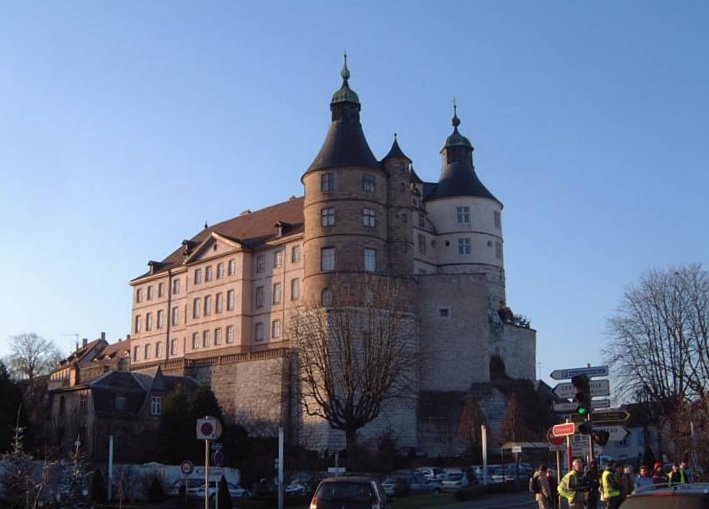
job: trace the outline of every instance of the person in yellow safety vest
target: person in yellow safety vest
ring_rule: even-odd
[[[583,473],[583,462],[579,459],[575,459],[572,463],[572,469],[563,477],[558,486],[558,491],[559,495],[567,500],[569,509],[584,509],[584,493],[581,484],[581,477]]]
[[[616,465],[614,461],[610,461],[608,464],[601,477],[601,486],[603,494],[603,498],[607,509],[616,509],[619,507],[621,500],[621,492],[618,486],[615,473]]]
[[[668,486],[673,486],[671,485],[675,484],[687,483],[684,470],[680,468],[679,464],[675,462],[672,466],[672,469],[668,476]]]

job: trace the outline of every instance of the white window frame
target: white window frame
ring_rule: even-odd
[[[227,311],[233,311],[235,306],[235,290],[229,290],[227,293]]]
[[[320,179],[320,188],[321,192],[326,193],[333,192],[335,189],[335,177],[334,173],[329,172],[321,174]]]
[[[282,332],[281,320],[277,319],[276,319],[272,321],[271,334],[272,339],[277,339],[281,338]]]
[[[295,279],[291,279],[291,300],[296,301],[300,299],[300,279],[298,278],[293,278]]]
[[[229,344],[234,343],[235,339],[234,334],[234,326],[227,326],[226,329],[226,343]]]
[[[472,250],[471,245],[471,239],[466,237],[467,238],[458,238],[458,254],[462,256],[467,256],[471,255]]]
[[[364,262],[364,272],[376,272],[377,268],[376,257],[376,250],[369,248],[364,248],[363,252]]]
[[[151,415],[162,415],[162,398],[159,396],[152,396],[151,399]]]
[[[326,248],[321,248],[321,272],[334,272],[336,265],[336,253],[334,247],[328,247]]]
[[[457,206],[456,209],[457,224],[470,224],[470,206]]]
[[[254,341],[257,342],[262,342],[265,340],[264,333],[264,324],[261,322],[257,322],[255,325],[254,337]]]
[[[321,226],[335,226],[335,207],[325,207],[321,209]]]
[[[291,263],[296,263],[300,261],[300,247],[301,246],[297,245],[292,247],[291,252]]]
[[[282,284],[279,282],[277,282],[273,284],[272,293],[272,302],[274,305],[281,304],[282,300]]]
[[[260,308],[264,307],[265,303],[265,291],[263,286],[260,286],[256,287],[255,292],[254,304],[256,308]]]
[[[376,228],[376,211],[373,209],[365,208],[362,212],[362,222],[364,226],[372,228]]]
[[[216,279],[222,279],[224,276],[224,264],[225,263],[221,262],[217,264],[216,269]]]

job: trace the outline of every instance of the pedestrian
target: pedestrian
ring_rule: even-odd
[[[644,465],[640,465],[639,472],[635,482],[636,490],[640,491],[650,489],[654,484],[653,478],[650,475],[649,466],[642,464]]]
[[[684,473],[685,481],[687,483],[691,483],[693,482],[690,469],[686,460],[683,460],[680,464],[680,471]]]
[[[616,473],[616,464],[614,461],[610,461],[601,476],[601,483],[603,498],[607,509],[617,509],[620,504],[620,497],[621,493],[618,484]]]
[[[585,474],[583,480],[583,484],[586,489],[585,495],[586,509],[597,509],[599,500],[599,489],[600,483],[598,467],[596,461],[591,461]]]
[[[633,474],[633,470],[631,465],[624,465],[620,463],[616,465],[617,473],[618,473],[619,487],[621,492],[620,499],[621,504],[629,494],[630,495],[635,489]]]
[[[556,474],[552,469],[547,469],[547,475],[550,487],[550,495],[551,493],[550,502],[550,509],[559,509],[559,504],[558,483],[557,479]]]
[[[672,469],[668,476],[668,486],[675,484],[682,484],[687,482],[684,473],[685,472],[680,469],[680,465],[676,462],[672,464]]]
[[[582,487],[581,478],[583,471],[583,462],[579,459],[574,459],[572,463],[572,468],[562,479],[558,486],[559,495],[567,500],[568,505],[568,509],[584,509],[584,495]]]
[[[534,474],[531,480],[532,490],[539,509],[550,509],[550,502],[549,504],[551,493],[547,473],[548,469],[547,465],[542,464]]]
[[[664,472],[662,463],[658,461],[654,464],[653,469],[653,475],[652,473],[653,480],[656,485],[665,484],[668,482],[667,477]]]

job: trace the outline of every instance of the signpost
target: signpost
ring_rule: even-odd
[[[609,399],[600,399],[596,400],[592,400],[591,402],[592,410],[604,409],[609,408],[611,404]]]
[[[576,411],[578,407],[578,402],[558,402],[553,404],[553,411],[561,413],[572,413]]]
[[[563,437],[567,436],[572,435],[576,432],[576,424],[572,422],[557,424],[551,427],[551,432],[552,436],[557,437]]]
[[[577,375],[585,375],[589,377],[597,377],[608,376],[609,372],[607,364],[606,366],[586,367],[555,370],[550,374],[550,377],[555,380],[571,379],[573,377]]]
[[[608,379],[599,379],[597,380],[591,380],[589,384],[591,397],[610,396],[610,383]],[[575,386],[571,383],[561,383],[556,385],[552,392],[558,397],[564,399],[568,399],[573,398],[576,392]]]
[[[609,433],[609,441],[621,441],[628,436],[629,432],[626,428],[621,425],[599,425],[594,427],[594,431],[605,431]]]
[[[606,411],[592,412],[591,419],[594,423],[611,425],[609,424],[621,424],[625,422],[630,416],[629,412],[625,410],[619,409],[611,409],[613,410]]]
[[[205,441],[205,492],[204,505],[205,509],[208,509],[209,501],[209,461],[210,441],[218,439],[221,435],[222,431],[222,427],[221,423],[216,417],[206,416],[196,420],[196,439]]]

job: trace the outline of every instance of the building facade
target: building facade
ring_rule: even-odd
[[[350,72],[344,64],[341,88],[335,92],[330,103],[332,121],[321,149],[301,178],[305,194],[255,212],[246,211],[234,218],[202,229],[161,261],[150,261],[148,272],[130,281],[133,288],[131,370],[160,366],[166,374],[189,375],[210,384],[225,411],[244,424],[263,430],[266,423],[290,422],[303,443],[322,449],[336,450],[342,438],[321,421],[304,416],[295,398],[286,330],[289,318],[304,301],[331,305],[333,288],[344,284],[355,286],[366,278],[395,279],[401,283],[412,320],[408,329],[416,345],[428,356],[415,389],[427,398],[461,398],[476,384],[490,382],[490,365],[503,366],[507,377],[534,380],[536,341],[534,329],[516,319],[506,306],[501,202],[482,184],[473,166],[473,144],[459,132],[460,119],[454,111],[453,130],[441,150],[442,166],[438,182],[421,181],[395,138],[390,151],[379,161],[369,147],[360,122],[361,101],[349,85]],[[363,429],[363,436],[373,436],[388,427],[396,429],[398,444],[439,453],[430,424],[424,441],[418,431],[426,417],[414,403],[385,408],[382,416]]]

